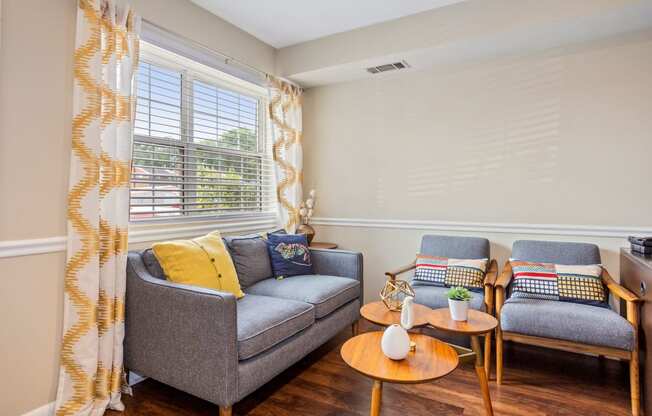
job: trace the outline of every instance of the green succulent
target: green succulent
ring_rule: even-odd
[[[469,290],[463,287],[451,287],[447,293],[448,298],[452,300],[463,301],[468,301],[472,299],[472,296]]]

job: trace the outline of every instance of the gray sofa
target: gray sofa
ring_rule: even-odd
[[[255,274],[233,256],[245,296],[238,301],[232,294],[168,282],[150,249],[140,252],[129,252],[127,270],[125,364],[128,370],[152,378],[186,392],[219,405],[221,414],[230,415],[231,406],[264,384],[347,327],[357,322],[362,301],[362,257],[361,253],[339,250],[310,250],[316,275],[294,276],[279,280],[271,278],[271,267],[263,280],[259,263]]]

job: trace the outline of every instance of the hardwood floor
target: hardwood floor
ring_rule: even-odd
[[[628,365],[615,361],[513,344],[506,344],[504,385],[497,387],[493,373],[490,384],[495,415],[629,415]],[[368,415],[372,381],[348,368],[339,355],[340,346],[351,335],[348,329],[233,407],[233,415],[270,416],[298,415],[327,416]],[[449,376],[431,383],[415,385],[384,384],[381,414],[386,416],[451,415],[484,415],[479,387],[472,363],[462,365]],[[217,416],[217,406],[152,380],[147,380],[134,387],[134,397],[124,396],[125,413],[107,412],[110,416],[127,415],[166,416],[170,415]],[[364,329],[371,329],[368,324]]]

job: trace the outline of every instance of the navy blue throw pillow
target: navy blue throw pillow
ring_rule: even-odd
[[[307,239],[305,234],[268,234],[267,242],[267,246],[270,258],[274,277],[279,278],[297,275],[313,274],[312,264]]]

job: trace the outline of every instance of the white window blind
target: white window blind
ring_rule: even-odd
[[[274,216],[275,208],[271,148],[265,137],[265,107],[266,93],[263,88],[188,59],[143,42],[136,85],[136,101],[130,206],[132,221],[162,218],[172,219],[238,216]]]

